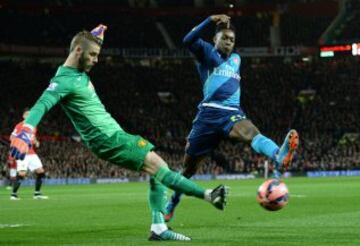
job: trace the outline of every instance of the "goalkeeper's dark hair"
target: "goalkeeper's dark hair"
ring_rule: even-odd
[[[72,40],[70,46],[70,52],[72,52],[77,45],[87,45],[88,42],[94,42],[100,46],[102,45],[102,40],[92,35],[89,31],[83,30],[75,35]]]
[[[229,28],[228,26],[227,28],[227,24],[223,23],[221,24],[220,24],[216,26],[215,35],[220,32],[224,30],[230,30],[236,34],[236,28],[232,25],[230,24]]]

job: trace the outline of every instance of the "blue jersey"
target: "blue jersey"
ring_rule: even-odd
[[[241,92],[240,87],[240,69],[241,59],[238,54],[234,53],[227,57],[224,57],[214,46],[200,38],[201,33],[210,23],[212,19],[208,18],[185,36],[184,43],[196,57],[198,62],[197,66],[201,81],[203,85],[203,99],[200,105],[200,107],[204,105],[209,106],[223,108],[223,109],[240,108],[240,96]]]
[[[240,107],[240,69],[241,59],[239,55],[233,52],[229,57],[224,57],[214,46],[200,38],[201,32],[211,23],[211,19],[209,17],[185,36],[184,43],[195,56],[198,62],[197,66],[201,81],[203,85],[203,99],[199,106],[199,110],[192,124],[192,129],[187,138],[188,141],[186,149],[187,154],[194,157],[206,155],[216,147],[222,139],[228,138],[234,124],[247,118],[245,114]]]

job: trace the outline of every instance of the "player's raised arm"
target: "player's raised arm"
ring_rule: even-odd
[[[10,150],[10,155],[16,159],[24,160],[26,154],[31,146],[31,141],[33,133],[33,130],[37,125],[45,114],[64,97],[71,92],[72,88],[71,83],[62,83],[62,84],[52,81],[47,89],[43,93],[35,104],[31,109],[28,116],[26,117],[25,122],[21,128],[17,131],[16,135],[12,135],[11,139]]]
[[[206,19],[201,23],[197,26],[195,27],[184,37],[183,41],[184,45],[189,46],[198,41],[201,35],[206,28],[210,23],[214,23],[217,25],[226,24],[229,28],[230,24],[230,17],[226,15],[212,15]]]
[[[201,23],[197,26],[195,27],[184,37],[183,42],[184,45],[189,48],[189,49],[196,57],[200,62],[203,61],[209,60],[211,59],[210,54],[213,47],[210,43],[206,42],[200,38],[202,34],[207,28],[211,23],[215,23],[217,25],[221,25],[226,24],[228,27],[230,24],[230,17],[226,15],[212,15],[206,19]]]

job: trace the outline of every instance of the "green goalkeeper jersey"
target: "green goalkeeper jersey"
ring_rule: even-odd
[[[119,125],[106,110],[104,106],[97,95],[88,75],[84,72],[81,72],[75,68],[63,66],[60,65],[54,77],[50,80],[50,84],[32,108],[28,117],[26,118],[25,123],[35,127],[40,121],[44,114],[48,112],[55,104],[59,103],[72,122],[74,126],[79,133],[83,141],[90,147],[94,147],[95,143],[98,144],[106,140],[118,131],[123,131]]]

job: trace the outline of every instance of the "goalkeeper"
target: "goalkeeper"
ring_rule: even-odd
[[[223,210],[226,203],[227,187],[221,185],[214,189],[206,190],[179,174],[170,170],[164,160],[153,151],[154,146],[142,137],[128,134],[121,127],[104,108],[87,73],[96,65],[107,27],[101,24],[90,32],[82,31],[76,34],[71,41],[69,54],[64,64],[59,67],[54,77],[50,80],[50,84],[32,108],[22,127],[11,142],[10,154],[17,159],[23,160],[31,145],[31,141],[34,130],[46,113],[58,102],[77,130],[86,146],[90,149],[100,158],[122,167],[137,171],[144,171],[150,175],[150,181],[149,202],[152,215],[151,233],[149,240],[190,240],[190,238],[169,229],[165,223],[164,217],[166,198],[166,186],[176,191],[208,201],[218,209]]]

